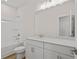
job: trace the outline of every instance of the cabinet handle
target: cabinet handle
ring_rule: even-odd
[[[57,59],[60,59],[59,55],[58,57],[57,55]]]
[[[73,48],[75,49],[71,50],[71,54],[72,54],[75,55],[73,54],[77,55],[77,49]]]
[[[60,58],[61,59],[62,59],[61,55]]]
[[[33,46],[31,49],[31,52],[35,52]]]
[[[57,59],[62,59],[62,57],[61,56],[57,56]]]

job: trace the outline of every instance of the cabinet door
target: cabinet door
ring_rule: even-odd
[[[72,56],[60,55],[59,54],[59,59],[74,59],[74,57]]]
[[[54,52],[49,50],[44,49],[44,59],[59,59],[59,55],[58,57],[57,53]]]
[[[28,47],[26,49],[26,59],[43,59],[43,48],[38,47],[28,44]]]

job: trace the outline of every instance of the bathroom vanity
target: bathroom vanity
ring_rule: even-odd
[[[74,40],[67,40],[63,39],[49,38],[45,37],[41,38],[34,37],[31,37],[27,38],[24,44],[25,44],[26,48],[26,58],[29,59],[75,59],[75,57],[76,53],[74,52],[76,49],[76,43],[75,45],[76,41]]]

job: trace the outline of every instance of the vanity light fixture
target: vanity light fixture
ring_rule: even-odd
[[[6,3],[8,0],[5,0]]]
[[[53,6],[55,6],[59,4],[63,4],[65,2],[69,0],[46,0],[44,3],[40,4],[40,7],[39,5],[37,10],[43,10],[49,8]]]

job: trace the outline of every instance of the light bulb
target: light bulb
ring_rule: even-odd
[[[4,1],[7,2],[7,0]]]

